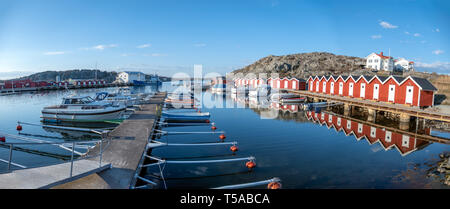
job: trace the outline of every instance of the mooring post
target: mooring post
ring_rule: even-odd
[[[371,122],[375,122],[376,118],[376,110],[368,108],[368,118],[367,120]]]
[[[10,144],[10,148],[9,159],[8,166],[8,170],[9,172],[11,168],[12,158],[13,146],[14,145]]]
[[[313,99],[314,103],[318,103],[319,102],[319,98],[315,97]]]
[[[345,116],[349,116],[351,113],[351,107],[348,103],[344,103],[344,114]]]
[[[70,176],[71,177],[72,177],[73,169],[73,164],[74,156],[75,142],[73,142],[72,145],[71,161]]]

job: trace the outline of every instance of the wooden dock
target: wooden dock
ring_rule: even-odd
[[[330,101],[337,102],[341,102],[350,105],[362,107],[371,109],[379,111],[384,111],[391,112],[397,114],[404,114],[415,117],[425,118],[425,119],[441,121],[450,123],[450,113],[445,113],[435,112],[427,110],[423,110],[417,107],[412,107],[404,105],[398,104],[392,104],[383,102],[361,99],[332,95],[317,93],[301,90],[294,90],[284,89],[286,91],[304,96]]]
[[[102,163],[111,163],[112,168],[72,182],[54,187],[62,189],[85,188],[91,189],[95,188],[128,189],[134,185],[134,178],[143,155],[150,136],[153,131],[154,125],[157,118],[157,107],[163,104],[166,93],[158,93],[145,104],[141,105],[139,110],[137,111],[108,134],[107,140],[102,145],[106,147],[103,151]],[[99,147],[97,146],[88,152],[87,156],[95,156],[99,154]],[[91,159],[98,163],[98,157]]]
[[[50,188],[54,186],[79,179],[84,177],[110,168],[110,164],[105,164],[101,167],[99,167],[99,163],[97,160],[96,162],[89,160],[80,160],[74,162],[73,173],[72,177],[70,177],[70,171],[71,163],[69,162],[48,166],[26,169],[11,171],[13,172],[2,174],[0,176],[0,189],[41,189]]]
[[[158,116],[157,112],[166,97],[166,92],[155,94],[146,104],[142,104],[137,111],[112,131],[108,135],[101,145],[103,152],[100,168],[100,143],[92,149],[90,149],[86,155],[86,159],[75,161],[73,168],[73,177],[69,178],[71,162],[48,166],[19,170],[0,175],[0,188],[44,188],[67,189],[128,189],[134,185],[136,172],[138,172],[139,164],[145,153],[147,144],[153,130],[155,122]]]

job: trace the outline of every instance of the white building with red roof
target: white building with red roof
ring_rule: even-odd
[[[391,56],[387,56],[383,55],[383,52],[380,52],[380,54],[374,53],[372,53],[366,57],[366,68],[371,69],[389,71],[393,71],[394,67],[394,60]]]
[[[409,61],[403,58],[399,58],[399,59],[394,60],[394,67],[396,70],[405,71],[414,71],[414,63],[413,61]]]

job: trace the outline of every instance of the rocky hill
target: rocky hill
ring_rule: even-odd
[[[289,76],[302,78],[306,78],[312,75],[340,75],[357,74],[368,70],[364,70],[365,59],[363,58],[339,55],[335,55],[331,53],[323,52],[315,52],[311,53],[304,53],[280,56],[275,56],[271,55],[263,58],[250,65],[238,70],[233,71],[233,73],[243,73],[244,75],[248,73],[254,73],[257,75],[260,73],[279,73],[280,76]]]
[[[108,82],[113,82],[116,78],[117,72],[110,72],[97,70],[83,69],[80,70],[76,69],[77,70],[57,71],[48,71],[36,73],[31,75],[20,78],[21,79],[30,79],[34,81],[55,81],[57,75],[59,75],[61,80],[76,79],[96,79],[94,78],[105,80]]]

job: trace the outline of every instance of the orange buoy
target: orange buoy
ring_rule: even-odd
[[[256,163],[252,161],[248,161],[246,164],[246,167],[250,169],[254,168],[256,165]]]
[[[270,189],[280,189],[281,188],[281,184],[278,182],[272,182],[268,184],[267,188]]]
[[[16,130],[18,131],[22,131],[22,129],[23,129],[21,125],[19,125],[21,124],[17,125]]]
[[[0,136],[0,142],[6,142],[6,137],[2,136],[1,138]]]
[[[238,147],[235,145],[234,145],[230,147],[230,149],[233,153],[234,152],[238,151]]]
[[[222,134],[218,137],[223,140],[224,139],[227,137],[223,134]]]

